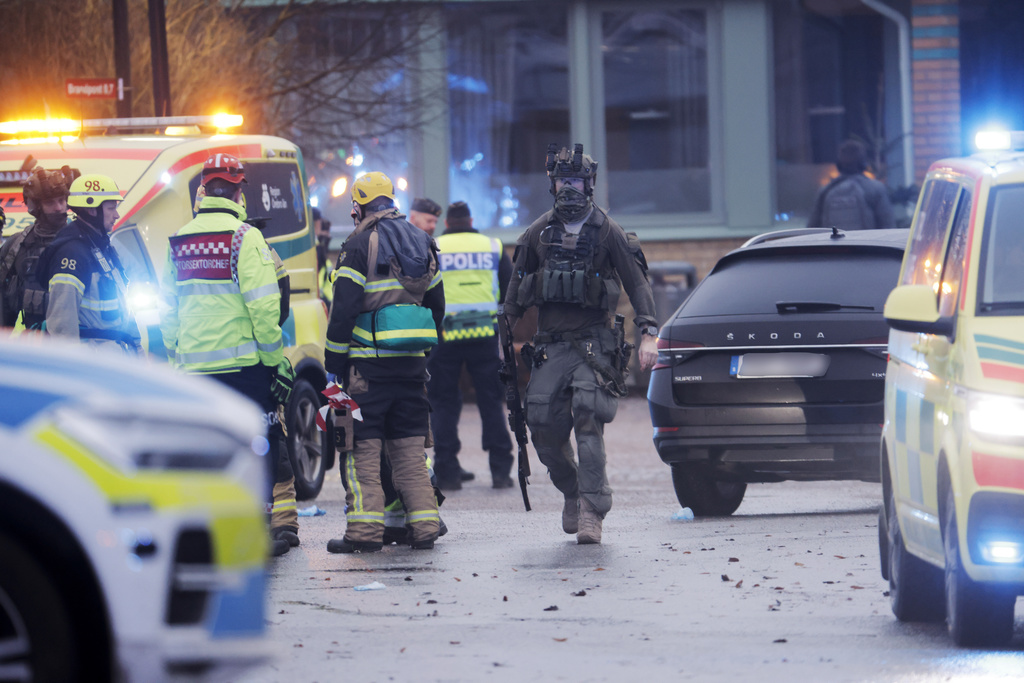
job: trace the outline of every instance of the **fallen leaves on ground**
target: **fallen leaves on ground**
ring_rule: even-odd
[[[573,596],[580,597],[585,596],[587,595],[586,591],[582,589],[578,591],[570,594]]]
[[[542,610],[545,611],[558,611],[558,609],[559,609],[557,605],[552,605]]]

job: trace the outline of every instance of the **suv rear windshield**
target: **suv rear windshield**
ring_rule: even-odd
[[[881,313],[887,295],[897,283],[903,254],[895,250],[876,251],[831,249],[826,252],[749,253],[745,258],[734,259],[717,267],[694,292],[686,302],[684,309],[686,316],[705,316],[747,314],[778,314],[777,303],[819,302],[838,305],[836,312],[866,313],[871,309]]]
[[[994,191],[990,206],[988,223],[983,247],[979,303],[980,312],[992,315],[1021,315],[1024,310],[1024,232],[1021,228],[1021,218],[1024,214],[1024,185],[1003,186]]]

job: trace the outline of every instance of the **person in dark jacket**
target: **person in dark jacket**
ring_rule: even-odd
[[[814,208],[808,221],[808,227],[834,227],[844,230],[889,229],[895,227],[895,220],[885,184],[864,175],[867,168],[866,150],[861,142],[849,140],[841,145],[838,152],[836,164],[839,175],[818,192]]]

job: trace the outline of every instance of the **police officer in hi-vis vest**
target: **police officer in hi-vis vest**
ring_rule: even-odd
[[[564,532],[576,535],[579,544],[601,543],[602,520],[613,504],[607,477],[602,428],[615,417],[618,398],[625,395],[620,346],[608,324],[624,287],[636,314],[634,321],[644,335],[638,354],[642,369],[652,368],[657,356],[655,307],[640,244],[592,201],[597,164],[576,145],[574,151],[549,145],[546,167],[555,199],[553,210],[542,215],[519,237],[514,260],[514,270],[505,299],[505,312],[512,326],[530,306],[538,306],[538,332],[534,338],[533,366],[525,400],[526,418],[538,456],[565,500],[561,522]],[[578,465],[570,441],[571,432],[576,436]]]
[[[437,238],[440,254],[440,266],[445,285],[446,303],[442,340],[429,356],[428,367],[430,378],[428,385],[434,441],[434,470],[441,490],[457,490],[462,488],[462,467],[458,458],[461,445],[458,435],[458,425],[463,403],[459,382],[463,366],[467,368],[475,390],[477,407],[482,421],[482,449],[488,453],[493,488],[500,489],[514,487],[510,474],[513,461],[512,446],[506,423],[503,388],[499,376],[500,361],[496,331],[497,306],[504,294],[512,271],[512,264],[500,240],[483,235],[473,228],[469,206],[461,200],[448,206],[444,234]]]
[[[330,540],[326,549],[333,553],[374,552],[383,548],[385,525],[385,498],[381,480],[382,452],[390,465],[393,483],[405,510],[411,548],[431,549],[439,534],[438,507],[423,450],[429,423],[429,405],[426,394],[426,350],[435,344],[445,311],[444,289],[437,261],[436,244],[426,233],[409,223],[394,205],[394,185],[384,173],[370,172],[356,179],[352,187],[353,219],[357,226],[342,247],[334,277],[334,296],[325,349],[325,367],[360,407],[363,420],[354,422],[354,446],[342,462],[347,508],[345,537]]]

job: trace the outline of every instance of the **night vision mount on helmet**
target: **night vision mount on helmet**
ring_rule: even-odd
[[[30,214],[38,219],[42,211],[42,203],[49,200],[58,199],[67,199],[69,195],[69,189],[72,184],[82,173],[66,165],[58,170],[48,170],[41,167],[36,167],[23,184],[23,194],[24,202]]]
[[[598,165],[589,155],[583,153],[583,144],[576,143],[572,152],[563,146],[560,150],[555,142],[548,145],[546,164],[547,174],[551,180],[550,194],[556,194],[555,185],[555,180],[561,178],[580,178],[584,180],[584,193],[588,196],[592,196]]]

